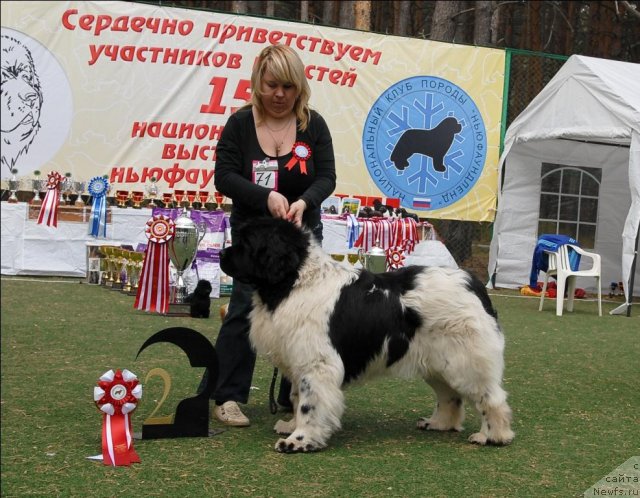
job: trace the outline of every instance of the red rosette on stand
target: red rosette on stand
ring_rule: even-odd
[[[386,252],[386,261],[388,270],[395,270],[400,268],[404,266],[404,259],[405,261],[404,251],[402,247],[396,247],[389,248]]]
[[[311,157],[311,147],[307,144],[303,142],[295,142],[292,148],[292,152],[293,156],[284,167],[288,170],[292,170],[295,166],[297,162],[300,164],[300,173],[305,175],[307,174],[306,163]]]
[[[146,250],[138,289],[134,305],[136,309],[147,311],[156,311],[163,314],[167,313],[169,308],[169,260],[167,243],[175,236],[175,224],[171,219],[163,215],[156,215],[147,221],[146,234],[149,240]]]
[[[56,171],[50,171],[47,176],[47,182],[46,186],[47,190],[44,201],[42,203],[37,223],[40,224],[44,223],[48,226],[52,226],[57,228],[58,214],[58,209],[60,194],[59,189],[63,178],[61,174]]]
[[[135,374],[126,369],[114,371],[110,370],[104,373],[98,380],[98,385],[94,387],[94,401],[99,410],[103,412],[102,441],[102,460],[105,465],[117,466],[128,465],[132,463],[139,463],[140,459],[133,447],[133,435],[131,419],[129,414],[136,409],[138,401],[142,395],[142,387]]]

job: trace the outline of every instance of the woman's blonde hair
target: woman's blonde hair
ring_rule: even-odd
[[[279,83],[293,85],[298,94],[293,109],[296,118],[300,124],[299,131],[306,131],[310,116],[310,111],[308,103],[310,98],[310,88],[305,75],[305,67],[298,54],[289,46],[279,44],[266,47],[259,54],[254,64],[251,77],[251,84],[252,90],[251,103],[256,109],[261,119],[265,113],[261,98],[262,79],[267,69]]]

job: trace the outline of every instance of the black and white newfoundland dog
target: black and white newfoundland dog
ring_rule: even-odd
[[[480,431],[468,437],[471,443],[504,445],[512,442],[511,411],[502,387],[504,338],[488,295],[482,283],[461,269],[411,266],[383,274],[374,274],[334,260],[321,249],[310,233],[285,220],[266,218],[252,221],[238,228],[232,245],[221,252],[221,268],[225,273],[242,282],[253,284],[256,288],[251,315],[250,339],[258,354],[266,355],[291,381],[294,417],[290,422],[278,421],[274,430],[284,436],[276,442],[275,449],[280,452],[312,452],[326,447],[330,436],[340,427],[344,406],[343,385],[376,374],[388,373],[407,378],[419,375],[433,388],[437,396],[437,405],[431,417],[419,419],[417,427],[424,430],[461,431],[464,417],[463,398],[474,404],[482,418]]]

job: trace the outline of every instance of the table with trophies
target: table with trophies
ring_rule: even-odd
[[[103,237],[91,236],[87,226],[92,213],[86,182],[75,182],[68,176],[59,175],[59,219],[56,227],[38,223],[38,216],[43,200],[40,195],[46,184],[43,179],[32,180],[33,190],[27,202],[23,202],[26,192],[20,190],[20,182],[12,178],[8,183],[10,194],[7,201],[2,203],[1,246],[1,273],[7,275],[42,275],[86,278],[88,282],[135,292],[148,240],[147,221],[159,211],[176,221],[176,240],[171,245],[173,273],[172,301],[183,301],[188,290],[183,275],[189,268],[196,257],[210,258],[213,267],[217,261],[211,253],[200,255],[200,242],[207,235],[205,248],[216,256],[228,237],[227,224],[220,224],[221,219],[229,220],[222,209],[224,198],[217,192],[210,196],[208,192],[178,190],[160,195],[155,182],[149,182],[145,192],[129,192],[104,182],[110,196],[104,223],[107,231]],[[348,245],[347,220],[323,216],[324,232],[323,249],[337,258],[347,257],[351,264],[362,263],[364,257],[357,258],[358,249]],[[455,261],[444,245],[434,237],[424,237],[424,225],[420,243],[406,255],[405,265],[413,264],[457,267]],[[220,282],[211,282],[219,290]]]
[[[427,222],[418,224],[418,234],[419,242],[414,246],[412,251],[405,253],[403,262],[405,266],[411,265],[438,266],[457,268],[457,263],[445,245],[439,240],[432,226]],[[322,215],[323,229],[323,249],[337,260],[347,259],[352,264],[362,264],[364,259],[373,247],[368,248],[364,251],[349,242],[348,229],[348,221],[342,216],[328,216]],[[367,220],[357,219],[360,230]]]

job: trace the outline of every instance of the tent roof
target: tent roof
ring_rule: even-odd
[[[520,115],[511,124],[505,136],[505,152],[513,143],[554,138],[563,138],[600,141],[629,144],[633,129],[640,134],[640,64],[573,55],[565,63],[556,74]]]

